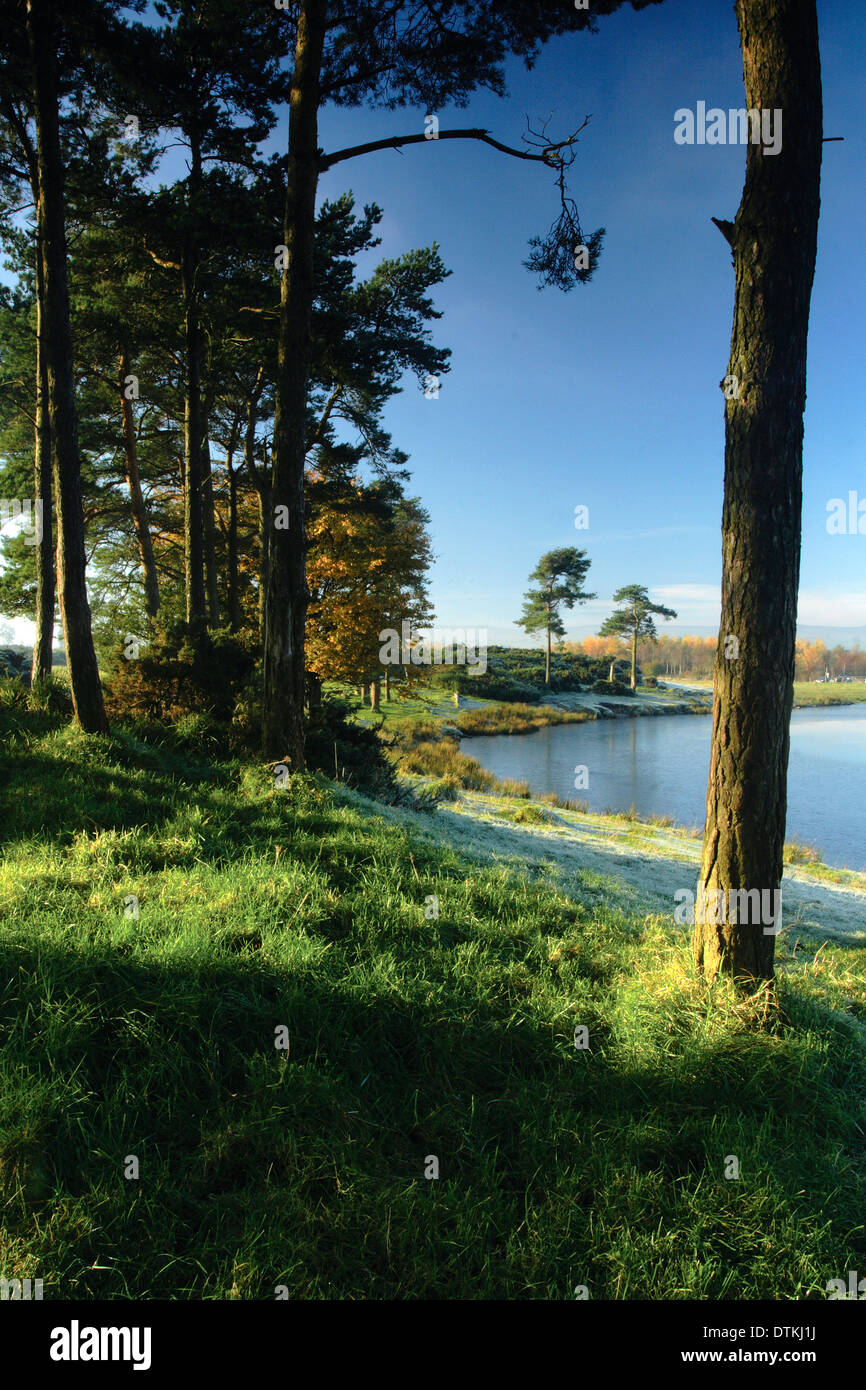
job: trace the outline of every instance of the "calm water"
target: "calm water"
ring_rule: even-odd
[[[524,736],[475,737],[464,740],[464,750],[497,776],[526,780],[534,793],[549,792],[587,802],[592,811],[636,809],[639,814],[670,816],[677,824],[703,826],[711,737],[712,716],[668,716],[602,720],[585,724],[552,726]],[[866,705],[794,711],[792,716],[787,838],[796,837],[820,848],[827,864],[866,870]],[[575,765],[588,767],[588,788],[575,790]]]

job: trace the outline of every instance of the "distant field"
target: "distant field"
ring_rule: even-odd
[[[798,681],[794,685],[794,699],[795,707],[842,705],[862,702],[866,701],[866,682],[820,684],[816,682]],[[712,681],[688,680],[683,677],[683,683],[694,689],[712,690]]]
[[[833,705],[866,702],[866,682],[860,682],[833,684],[819,684],[815,682],[795,682],[794,697],[796,706]]]
[[[457,713],[452,694],[441,687],[425,686],[418,690],[412,699],[400,698],[392,691],[392,700],[386,701],[382,686],[380,710],[375,713],[367,702],[357,711],[356,718],[363,721],[377,721],[384,717],[388,721],[398,721],[446,714],[450,711]],[[357,689],[345,683],[325,681],[322,692],[326,695],[359,701]],[[473,704],[490,703],[473,700]],[[464,708],[466,699],[461,697]]]

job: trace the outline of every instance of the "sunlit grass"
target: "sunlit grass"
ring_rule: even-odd
[[[572,892],[429,846],[358,798],[351,806],[321,778],[297,777],[281,792],[257,765],[204,760],[168,738],[162,748],[123,730],[92,740],[20,710],[6,711],[0,808],[6,849],[0,881],[0,1274],[43,1278],[47,1298],[272,1299],[279,1283],[296,1299],[567,1299],[581,1282],[595,1299],[824,1298],[827,1280],[865,1266],[864,949],[779,942],[779,1019],[767,1027],[765,1003],[696,980],[688,937],[665,920],[625,911],[618,881],[586,871]],[[140,1178],[124,1178],[127,1155],[139,1157]],[[424,1179],[428,1155],[439,1158],[439,1180]],[[288,1028],[288,1052],[273,1046],[278,1025]],[[739,1179],[724,1178],[729,1155],[739,1158]],[[575,1047],[575,1027],[588,1028],[588,1048]]]

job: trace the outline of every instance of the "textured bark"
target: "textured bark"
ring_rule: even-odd
[[[34,465],[34,494],[41,504],[41,538],[38,543],[35,627],[31,673],[31,687],[52,674],[53,636],[56,595],[53,532],[52,463],[48,395],[47,363],[44,336],[42,248],[37,226],[36,279],[37,292],[36,313],[36,387]]]
[[[295,769],[304,768],[304,626],[309,595],[305,570],[304,469],[306,450],[306,399],[311,357],[311,317],[314,292],[313,263],[316,194],[318,175],[318,120],[319,86],[326,22],[326,0],[303,0],[298,24],[295,62],[290,99],[289,142],[284,238],[289,253],[282,280],[273,455],[273,489],[265,613],[264,668],[263,751],[266,758],[283,758]],[[285,508],[288,524],[284,530],[274,526],[278,508]]]
[[[53,480],[57,512],[57,583],[73,706],[77,723],[88,732],[106,731],[108,727],[93,640],[86,584],[86,563],[67,272],[63,167],[60,148],[55,20],[52,6],[44,0],[28,0],[26,21],[33,75],[33,102],[37,134],[38,189],[37,212],[43,276],[43,320]]]
[[[149,524],[141,486],[137,454],[137,436],[132,401],[125,395],[125,382],[130,373],[130,363],[126,351],[120,355],[119,368],[119,387],[124,439],[125,477],[129,488],[134,528],[141,566],[145,593],[145,605],[148,616],[152,618],[157,615],[159,607],[159,585]]]
[[[736,292],[729,375],[739,378],[739,396],[725,402],[722,617],[715,663],[712,752],[694,944],[697,967],[711,980],[722,969],[741,981],[772,979],[776,922],[760,913],[731,910],[730,890],[763,890],[771,904],[783,872],[790,714],[792,706],[801,523],[803,412],[805,403],[807,330],[816,252],[822,140],[822,104],[816,0],[737,0],[736,9],[743,55],[747,107],[783,110],[782,150],[774,156],[763,155],[760,145],[747,146],[745,187],[735,224],[719,224],[733,251]],[[726,916],[752,917],[752,921],[719,921],[719,907],[701,905],[701,892],[721,894]]]

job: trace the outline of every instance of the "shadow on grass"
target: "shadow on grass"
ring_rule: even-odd
[[[435,978],[407,982],[405,994],[372,990],[334,962],[324,971],[282,969],[247,948],[215,964],[158,966],[95,948],[66,953],[41,943],[0,947],[0,1179],[6,1275],[33,1273],[45,1280],[46,1298],[271,1298],[280,1283],[296,1298],[561,1298],[583,1282],[594,1297],[820,1297],[825,1282],[866,1259],[861,1219],[864,1178],[863,1135],[840,1098],[852,1071],[845,1049],[806,1048],[798,1037],[745,1036],[723,1047],[687,1042],[639,1063],[588,1003],[592,1050],[576,1051],[571,1036],[575,1015],[553,1025],[504,996],[481,999],[469,984],[446,997]],[[724,1181],[724,1161],[733,1152],[744,1166],[740,1181]],[[274,1048],[275,1027],[288,1027],[288,1052]],[[138,1178],[123,1177],[131,1155],[141,1165]],[[439,1163],[439,1178],[424,1179],[432,1156]]]

